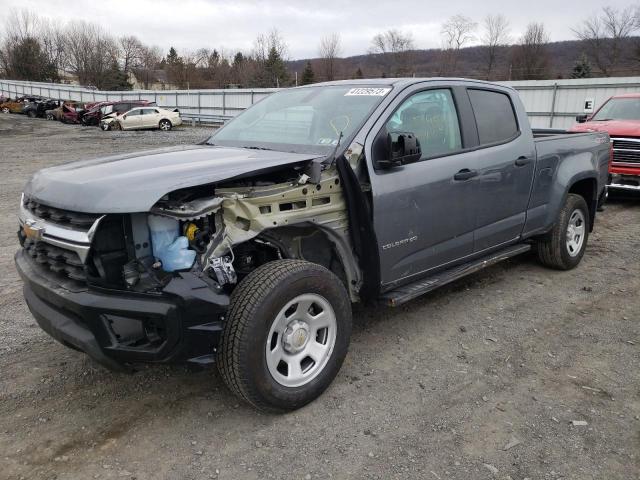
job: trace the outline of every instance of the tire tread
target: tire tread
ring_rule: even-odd
[[[294,273],[311,269],[329,272],[323,267],[313,263],[301,260],[286,259],[269,262],[261,266],[249,274],[236,288],[232,294],[228,313],[216,359],[219,371],[225,383],[232,392],[256,408],[262,410],[274,410],[272,406],[267,403],[254,393],[248,378],[242,374],[241,363],[247,354],[247,346],[243,340],[246,332],[250,325],[250,320],[263,300],[278,284]]]

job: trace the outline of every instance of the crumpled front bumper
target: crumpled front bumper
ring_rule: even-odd
[[[216,292],[194,273],[188,272],[177,274],[159,294],[141,294],[130,292],[89,288],[69,289],[59,284],[54,277],[43,272],[24,251],[20,249],[15,256],[16,267],[24,282],[24,296],[30,310],[41,328],[54,338],[65,345],[84,352],[106,367],[116,370],[128,370],[132,364],[146,362],[188,362],[203,365],[213,362],[213,354],[218,342],[229,301],[228,295]]]

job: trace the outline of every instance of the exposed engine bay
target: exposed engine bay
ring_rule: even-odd
[[[131,214],[131,233],[135,247],[135,260],[128,262],[122,269],[127,288],[137,291],[149,291],[164,284],[164,279],[179,271],[199,272],[204,281],[217,290],[230,292],[237,283],[259,266],[272,260],[287,258],[305,259],[323,265],[341,278],[355,301],[361,284],[360,272],[350,246],[348,215],[340,178],[334,166],[321,171],[321,165],[311,163],[305,168],[291,168],[252,178],[179,190],[166,195],[154,206],[149,214]]]

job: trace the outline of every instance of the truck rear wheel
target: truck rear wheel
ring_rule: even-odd
[[[228,387],[237,395],[259,409],[282,412],[297,409],[314,400],[330,385],[340,368],[347,353],[351,331],[351,306],[349,297],[341,281],[331,272],[320,265],[298,260],[278,260],[263,265],[246,277],[233,292],[228,316],[217,353],[217,362],[220,373]]]
[[[579,264],[584,254],[588,239],[590,222],[589,217],[589,210],[583,197],[575,194],[568,194],[565,204],[561,210],[556,223],[552,230],[536,244],[538,256],[541,262],[548,267],[561,270],[570,270]]]

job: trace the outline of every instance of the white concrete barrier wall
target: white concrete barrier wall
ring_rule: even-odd
[[[6,80],[0,80],[0,92],[11,97],[30,94],[59,99],[68,99],[87,102],[92,101],[132,99],[144,99],[156,102],[161,107],[179,108],[185,114],[219,115],[231,117],[278,89],[245,89],[134,91],[121,92],[92,90],[72,85]],[[618,94],[640,92],[640,77],[613,77],[607,78],[544,80],[501,82],[517,89],[528,113],[533,128],[554,128],[565,129],[574,124],[576,115],[590,112],[584,108],[589,101],[595,110],[610,96]]]

